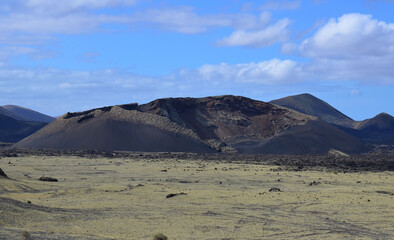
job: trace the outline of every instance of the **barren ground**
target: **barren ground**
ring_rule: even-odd
[[[234,155],[232,161],[222,161],[219,156],[194,155],[188,157],[166,154],[156,155],[152,154],[118,155],[120,157],[109,157],[105,155],[51,154],[1,154],[0,167],[10,179],[0,178],[0,239],[23,239],[23,232],[27,231],[32,239],[153,239],[153,234],[162,233],[172,239],[394,239],[394,171],[369,171],[336,167],[313,167],[277,166],[268,161],[263,162],[235,159],[238,155]],[[44,182],[37,179],[43,176],[58,178],[59,182]],[[280,188],[281,192],[269,192],[272,187]],[[170,198],[166,195],[184,193]],[[392,158],[382,158],[392,164]],[[299,157],[294,156],[294,162],[300,161]],[[309,155],[308,162],[315,157]]]

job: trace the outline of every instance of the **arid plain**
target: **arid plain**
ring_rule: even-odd
[[[0,166],[9,178],[0,178],[0,239],[152,239],[155,234],[162,233],[170,239],[394,239],[394,173],[390,171],[345,171],[340,169],[321,167],[300,168],[262,164],[255,161],[225,161],[200,158],[184,159],[182,155],[169,157],[153,155],[120,157],[62,155],[56,156],[23,155],[0,158]],[[37,180],[42,176],[57,178],[59,182],[47,182]]]

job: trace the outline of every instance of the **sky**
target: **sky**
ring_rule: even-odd
[[[173,97],[200,97],[230,94],[266,101],[297,94],[309,93],[325,101],[353,119],[362,120],[384,112],[394,115],[394,0],[286,0],[280,1],[214,0],[1,0],[0,5],[0,105],[13,104],[29,108],[53,116],[105,106],[137,102],[142,104],[158,98]]]

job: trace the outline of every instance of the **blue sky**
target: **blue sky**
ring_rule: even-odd
[[[241,95],[260,100],[267,101],[286,96],[308,92],[324,100],[355,120],[370,118],[381,112],[386,112],[394,116],[394,0],[382,0],[339,1],[331,0],[288,0],[280,1],[206,0],[172,1],[136,0],[1,0],[0,5],[0,105],[13,104],[27,107],[56,117],[69,111],[79,111],[102,106],[135,102],[144,103],[161,97],[199,97],[228,94]]]

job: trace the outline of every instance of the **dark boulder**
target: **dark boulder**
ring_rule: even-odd
[[[3,177],[8,178],[6,174],[5,174],[1,168],[0,169],[0,177]]]
[[[49,177],[48,177],[43,176],[38,179],[41,181],[56,182],[58,182],[58,179]]]

